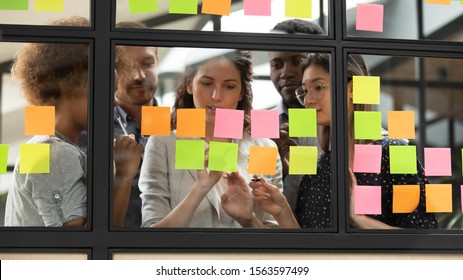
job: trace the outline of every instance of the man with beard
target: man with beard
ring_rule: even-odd
[[[141,204],[140,191],[138,187],[138,183],[141,165],[143,160],[144,147],[149,137],[141,136],[141,114],[142,106],[155,106],[157,105],[154,95],[157,89],[158,80],[157,71],[158,63],[157,48],[149,46],[124,46],[120,45],[116,47],[115,64],[118,76],[115,93],[114,122],[114,132],[115,144],[114,149],[115,165],[119,174],[133,174],[128,170],[132,167],[123,164],[130,155],[124,155],[124,149],[130,151],[127,140],[122,141],[122,135],[130,135],[139,143],[143,145],[140,162],[135,176],[115,176],[113,203],[114,206],[119,205],[113,209],[113,226],[118,227],[139,227],[141,224]],[[143,23],[135,22],[121,22],[115,26],[119,28],[148,28]],[[87,150],[87,134],[83,133],[79,140],[79,146],[86,154]],[[127,205],[127,207],[121,207],[120,205]]]
[[[134,135],[136,141],[144,146],[149,138],[141,135],[141,114],[142,106],[155,106],[157,105],[154,95],[157,89],[158,80],[157,71],[158,63],[157,48],[149,46],[115,46],[120,52],[116,51],[116,68],[120,74],[118,86],[115,95],[115,99],[116,105],[114,111],[114,135],[129,134]],[[126,193],[114,199],[128,199],[128,204],[127,211],[124,217],[123,209],[113,209],[114,221],[113,226],[137,227],[141,226],[141,205],[140,192],[138,185],[141,164],[143,160],[143,151],[139,167],[137,173],[132,182],[130,190],[126,190]],[[133,22],[121,22],[115,26],[119,28],[147,28],[144,24]],[[129,71],[120,68],[125,66],[120,64],[117,53],[126,57],[130,61]],[[120,204],[113,201],[115,206]]]
[[[295,90],[302,85],[302,73],[301,66],[303,61],[307,58],[308,52],[269,51],[270,77],[275,87],[282,99],[276,108],[279,112],[280,132],[280,139],[274,139],[279,149],[279,153],[282,160],[284,181],[283,192],[294,212],[299,187],[299,183],[302,178],[300,175],[288,175],[289,161],[289,147],[298,145],[305,146],[315,146],[315,140],[307,138],[300,138],[298,139],[289,137],[288,112],[288,108],[304,108],[298,101],[296,97]],[[276,33],[299,34],[310,34],[317,35],[324,34],[323,30],[318,24],[308,21],[297,19],[291,19],[279,23],[271,30]]]

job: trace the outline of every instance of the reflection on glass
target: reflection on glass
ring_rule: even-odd
[[[122,126],[143,146],[141,170],[132,169],[132,188],[115,179],[113,226],[238,228],[245,227],[299,227],[292,212],[296,208],[299,185],[304,173],[291,172],[290,148],[312,148],[315,152],[311,166],[317,167],[317,150],[315,138],[289,136],[289,127],[300,120],[289,118],[290,110],[304,108],[295,97],[294,92],[302,83],[301,64],[307,60],[307,52],[253,52],[224,49],[166,48],[127,46],[116,46],[116,66],[119,78],[116,92],[115,137],[124,133]],[[265,123],[272,123],[277,135],[254,138],[250,136]],[[275,201],[263,200],[267,191],[275,192]],[[253,162],[273,153],[275,157],[259,164]],[[323,213],[331,218],[331,203],[328,198],[328,208]],[[329,176],[325,181],[327,191],[331,192]],[[259,131],[265,135],[271,135],[267,128]],[[235,116],[223,123],[223,116]],[[116,164],[117,171],[128,167]],[[163,127],[167,127],[167,135],[160,132]],[[291,218],[287,220],[282,218],[283,212]],[[172,106],[171,118],[166,114]],[[323,228],[333,228],[330,223]],[[252,114],[250,109],[259,110]],[[120,62],[125,59],[125,66]]]
[[[179,1],[158,1],[158,5],[157,10],[153,11],[153,7],[147,1],[145,5],[132,5],[127,0],[117,0],[116,22],[133,21],[137,21],[144,22],[150,28],[160,29],[183,30],[219,31],[236,32],[247,32],[266,33],[270,32],[277,23],[297,17],[301,19],[315,22],[322,26],[326,35],[328,28],[328,0],[311,1],[312,4],[311,9],[307,8],[307,13],[300,13],[302,9],[294,9],[298,14],[293,14],[285,8],[286,1],[282,0],[271,0],[259,2],[257,6],[251,2],[244,4],[244,1],[235,1],[230,5],[219,8],[219,3],[212,1],[197,1],[197,6],[187,3]],[[217,6],[216,12],[208,12],[211,3]],[[298,33],[308,33],[303,31],[295,31]]]
[[[385,1],[363,0],[346,0],[346,27],[348,36],[352,37],[402,39],[409,39],[413,40],[422,39],[426,39],[446,41],[463,41],[463,34],[460,29],[463,13],[463,7],[459,1],[449,1],[451,5],[439,4],[432,4],[425,1],[401,1],[397,0]],[[383,27],[382,31],[373,31],[358,25],[362,21],[362,15],[358,6],[365,4],[381,5],[383,8],[382,21],[379,16],[375,17]],[[363,15],[368,18],[371,14],[371,10]],[[417,8],[418,2],[421,2],[422,9]],[[422,22],[418,22],[421,18]]]
[[[31,43],[26,44],[8,43],[0,43],[2,58],[7,63],[13,56],[6,56],[11,48],[18,50],[11,65],[11,73],[2,73],[3,81],[1,90],[2,102],[1,112],[3,121],[1,143],[9,147],[7,156],[11,181],[7,182],[8,190],[6,201],[4,226],[45,226],[50,227],[73,226],[85,227],[87,214],[87,158],[77,145],[78,138],[87,125],[88,73],[88,44]],[[89,23],[85,18],[74,18],[60,21],[69,25],[84,26]],[[27,102],[16,101],[14,94],[20,92]],[[9,164],[15,162],[14,167]],[[11,78],[15,83],[10,83]]]
[[[87,18],[90,18],[90,0],[78,1],[71,0],[53,1],[38,1],[16,0],[14,1],[1,1],[0,6],[0,24],[40,25],[49,25],[70,26],[70,23],[65,21],[61,22],[56,22],[57,20],[74,16],[79,16]],[[89,21],[83,26],[90,26]]]
[[[370,218],[398,228],[420,228],[461,229],[460,193],[461,177],[461,166],[460,162],[462,145],[455,133],[461,125],[460,107],[463,84],[450,74],[458,70],[461,63],[460,59],[378,56],[368,55],[367,65],[372,71],[372,75],[380,78],[381,82],[380,101],[375,111],[381,112],[382,139],[367,139],[370,145],[357,145],[350,152],[358,187],[354,188],[351,213],[358,214],[366,221]],[[405,73],[421,73],[420,67],[425,67],[424,76],[413,76]],[[381,153],[372,152],[374,145],[381,147]],[[377,171],[366,170],[377,164]],[[371,131],[373,127],[364,127],[363,129]],[[355,225],[351,222],[352,227],[369,228]],[[356,85],[354,84],[354,97]]]

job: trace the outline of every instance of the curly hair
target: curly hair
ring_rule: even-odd
[[[87,91],[88,79],[88,44],[50,43],[28,43],[16,54],[11,71],[14,80],[19,81],[24,96],[29,103],[35,105],[58,105],[64,95],[71,97],[80,90]],[[89,26],[88,20],[82,17],[72,17],[68,19],[63,19],[53,22],[52,25],[83,26]]]
[[[233,62],[240,74],[242,89],[241,95],[242,99],[238,102],[237,109],[244,111],[244,131],[249,132],[250,130],[250,124],[251,120],[250,113],[252,109],[252,104],[253,96],[251,83],[253,79],[252,64],[252,55],[250,51],[236,50],[231,53],[221,55]],[[172,116],[172,127],[176,128],[176,108],[195,108],[193,96],[187,92],[187,86],[194,78],[199,68],[205,61],[202,62],[187,66],[179,81],[179,83],[176,89],[176,93],[177,93],[173,108],[174,108]],[[217,58],[215,56],[209,59]]]
[[[319,35],[324,33],[323,29],[317,24],[313,22],[299,19],[291,19],[289,20],[283,21],[275,25],[276,26],[272,29],[275,30],[282,31],[289,34],[302,33],[315,35]]]

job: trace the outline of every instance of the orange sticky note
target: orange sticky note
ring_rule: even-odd
[[[176,133],[177,137],[205,137],[206,121],[206,113],[205,109],[177,109],[177,122]]]
[[[31,136],[32,135],[55,135],[55,106],[25,106],[25,135]]]
[[[426,0],[426,4],[436,4],[445,5],[449,5],[451,4],[451,0]]]
[[[143,135],[170,136],[170,107],[146,106],[142,106],[142,113],[141,134]]]
[[[202,7],[202,13],[205,14],[219,15],[228,16],[230,13],[231,4],[231,0],[203,0]]]
[[[410,213],[414,211],[418,207],[420,196],[420,185],[393,185],[393,202],[392,209],[393,213]]]
[[[278,147],[268,147],[250,146],[250,155],[248,169],[248,173],[253,174],[272,175],[276,175],[276,168],[278,153]]]
[[[408,139],[415,139],[415,126],[414,111],[388,111],[388,137],[391,139],[399,139],[403,138]]]
[[[426,184],[425,188],[426,202],[426,212],[430,213],[441,212],[439,213],[448,212],[452,212],[452,184]]]

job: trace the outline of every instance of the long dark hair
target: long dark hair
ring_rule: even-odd
[[[362,56],[359,54],[349,54],[347,61],[347,82],[351,82],[354,76],[369,76],[370,74]],[[326,72],[330,73],[330,55],[326,53],[310,53],[302,66],[302,71],[304,71],[311,65],[317,65],[323,68]],[[349,113],[348,124],[349,129],[348,131],[349,143],[355,143],[353,121],[354,115],[353,111],[369,111],[373,110],[373,106],[365,104],[354,104],[352,112]],[[330,143],[330,126],[323,126],[321,129],[320,146],[324,152],[328,152]],[[360,142],[365,143],[365,141],[357,141]]]
[[[237,109],[244,111],[244,130],[249,133],[250,125],[250,113],[252,109],[252,103],[253,97],[251,83],[253,78],[252,75],[252,55],[250,51],[236,50],[231,53],[227,53],[220,56],[226,58],[233,62],[240,73],[242,91],[241,93],[242,99],[238,102]],[[195,108],[193,96],[187,92],[187,85],[192,82],[200,66],[207,61],[201,61],[201,62],[186,66],[184,73],[180,77],[176,90],[176,97],[173,108],[172,119],[172,128],[176,128],[176,109],[181,108]],[[209,59],[218,58],[216,57],[212,57]]]

